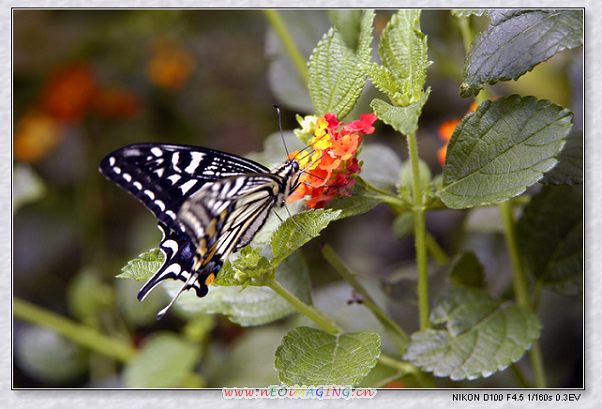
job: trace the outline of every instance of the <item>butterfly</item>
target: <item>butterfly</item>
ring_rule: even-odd
[[[142,202],[154,215],[163,234],[159,248],[165,256],[165,264],[139,289],[138,298],[141,302],[162,280],[173,279],[184,281],[183,285],[168,305],[157,314],[157,320],[163,316],[182,292],[193,288],[199,297],[205,296],[216,275],[229,255],[248,245],[264,224],[274,207],[283,207],[287,198],[299,185],[300,170],[298,161],[292,158],[271,170],[256,162],[228,153],[196,146],[169,144],[144,143],[125,146],[110,153],[100,163],[99,170],[103,175]]]

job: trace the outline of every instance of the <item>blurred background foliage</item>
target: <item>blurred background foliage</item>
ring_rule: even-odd
[[[158,244],[160,236],[153,217],[137,202],[103,178],[96,169],[101,158],[114,149],[135,142],[165,142],[201,145],[242,155],[261,150],[266,137],[278,129],[273,103],[283,106],[283,128],[295,128],[295,114],[311,113],[310,102],[265,15],[259,10],[54,10],[15,10],[13,22],[13,226],[13,295],[83,324],[133,347],[153,345],[126,366],[117,360],[90,351],[46,329],[14,320],[13,387],[182,387],[267,385],[277,383],[272,354],[283,336],[300,318],[291,317],[263,327],[243,328],[219,316],[173,314],[158,322],[153,317],[165,301],[165,294],[158,290],[142,303],[136,301],[137,283],[114,278],[129,259]],[[408,220],[398,220],[382,205],[365,216],[337,221],[320,238],[336,247],[349,265],[360,272],[390,314],[409,331],[416,329],[412,238],[408,236]],[[429,69],[427,83],[433,91],[422,115],[419,133],[420,155],[434,175],[442,171],[438,152],[458,120],[469,109],[470,101],[459,96],[464,54],[461,34],[448,11],[424,10],[421,21],[429,43],[429,59],[435,62]],[[428,214],[428,229],[447,254],[454,254],[461,248],[472,248],[485,266],[490,289],[499,294],[510,286],[509,266],[496,209],[477,208],[471,211],[441,211]],[[572,387],[582,385],[582,300],[544,292],[541,314],[544,330],[541,341],[550,387]],[[575,111],[575,128],[582,129],[582,50],[561,53],[517,80],[491,87],[501,95],[516,93],[548,99]],[[320,256],[317,240],[304,247],[316,305],[339,321],[353,321],[360,329],[375,322],[362,306],[356,303],[350,286],[340,282]],[[330,24],[326,10],[280,12],[301,49],[307,56]],[[403,162],[407,152],[399,135],[380,124],[375,135],[365,138],[389,145]],[[494,387],[504,384],[508,370],[478,381],[449,383],[449,386]],[[191,363],[167,369],[153,367],[153,355],[170,353],[170,359]],[[377,92],[368,86],[351,118],[370,110],[368,103]],[[375,37],[383,29],[392,11],[378,11],[375,21]],[[445,269],[431,265],[434,292]],[[485,27],[488,20],[479,17],[476,24]]]

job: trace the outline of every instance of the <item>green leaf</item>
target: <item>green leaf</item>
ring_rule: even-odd
[[[579,189],[565,185],[559,186],[546,186],[537,194],[525,208],[517,227],[518,236],[521,252],[526,260],[531,274],[549,288],[561,294],[570,295],[578,294],[582,291],[583,271],[583,200],[582,193]]]
[[[526,309],[492,299],[482,291],[464,288],[452,288],[446,292],[432,310],[431,317],[433,324],[445,324],[445,329],[430,329],[414,333],[404,358],[438,377],[449,377],[453,380],[472,379],[489,376],[497,371],[502,370],[512,363],[518,361],[531,346],[532,342],[538,338],[541,326],[536,316]]]
[[[552,184],[556,185],[560,184],[579,185],[583,185],[583,134],[581,130],[574,130],[568,136],[564,147],[558,157],[558,164],[551,170],[545,174],[544,178],[539,182],[545,184]]]
[[[380,355],[380,337],[375,333],[365,331],[361,332],[332,335],[318,329],[307,327],[299,327],[289,332],[283,339],[275,354],[275,366],[281,382],[288,385],[336,385],[349,386],[356,385],[375,366]]]
[[[383,31],[378,50],[383,65],[395,79],[396,87],[396,94],[387,93],[394,103],[399,106],[406,106],[414,104],[423,99],[423,90],[426,78],[426,71],[429,64],[427,56],[427,39],[420,29],[420,10],[404,9],[394,14]],[[382,76],[386,78],[385,83],[390,83],[389,74],[383,71],[376,73],[371,69],[372,74],[377,77]],[[377,87],[381,88],[383,83],[377,79]]]
[[[583,12],[579,10],[552,10],[532,9],[528,10],[506,9],[488,11],[491,18],[491,23],[488,29],[476,39],[467,57],[464,72],[464,81],[461,86],[461,92],[463,96],[476,95],[485,84],[493,84],[499,81],[516,79],[537,65],[561,51],[581,46],[583,42]]]
[[[485,273],[484,268],[477,257],[473,252],[468,251],[459,255],[452,261],[449,272],[450,281],[456,286],[463,286],[475,288],[485,288]]]
[[[158,271],[165,261],[165,257],[159,248],[155,248],[143,253],[142,253],[137,257],[131,260],[121,269],[122,273],[116,276],[119,278],[130,278],[137,281],[146,282],[154,274]]]
[[[270,25],[266,38],[266,54],[269,61],[268,79],[270,88],[281,105],[291,108],[299,112],[312,112],[313,109],[306,85],[299,75],[277,34]],[[285,23],[288,31],[302,54],[308,58],[322,34],[328,30],[329,24],[327,14],[321,10],[296,10],[292,11],[278,10],[278,12]]]
[[[340,210],[317,209],[303,212],[293,216],[285,221],[272,236],[271,244],[273,255],[273,262],[277,263],[281,260],[283,260],[296,250],[315,237],[317,237],[322,230],[327,227],[330,222],[338,219],[341,212]]]
[[[418,128],[418,122],[424,105],[428,99],[430,92],[430,87],[424,92],[423,92],[419,100],[405,107],[399,106],[394,106],[378,98],[373,99],[370,105],[379,119],[392,127],[397,131],[405,135],[409,135],[415,133]]]
[[[216,277],[215,284],[221,286],[234,286],[254,284],[253,278],[261,277],[267,274],[271,274],[275,268],[268,259],[261,255],[261,248],[248,245],[240,250],[238,253],[232,254],[219,272]]]
[[[341,219],[366,213],[371,210],[382,202],[381,200],[370,196],[365,196],[357,194],[353,194],[352,196],[344,198],[338,198],[333,200],[328,203],[328,209],[340,211],[337,219]]]
[[[396,152],[391,148],[383,144],[377,143],[371,143],[365,145],[360,152],[357,159],[362,163],[361,176],[365,181],[382,188],[395,186],[397,182],[397,176],[402,168],[402,163]]]
[[[167,388],[180,386],[196,365],[199,355],[199,348],[194,344],[184,341],[174,334],[166,332],[152,335],[144,344],[139,353],[125,366],[124,377],[125,386],[129,388]]]
[[[354,107],[364,87],[366,75],[363,68],[363,62],[370,58],[372,35],[372,21],[375,13],[371,10],[365,10],[362,15],[357,52],[347,46],[341,35],[335,28],[331,28],[321,39],[311,56],[308,65],[309,78],[308,87],[312,103],[317,116],[329,112],[335,113],[340,119],[345,117]]]
[[[556,164],[556,157],[564,144],[564,140],[572,125],[572,113],[566,109],[545,100],[538,100],[533,97],[522,97],[514,95],[493,101],[486,101],[479,106],[476,112],[467,115],[455,129],[448,147],[446,161],[443,171],[443,187],[440,194],[441,200],[450,208],[465,208],[501,202],[518,195],[542,178],[543,174]]]
[[[186,314],[197,314],[201,312],[209,314],[223,314],[231,321],[243,326],[254,326],[266,324],[280,319],[296,312],[292,306],[268,287],[258,286],[248,286],[244,288],[240,286],[221,286],[213,285],[209,290],[208,294],[202,298],[197,297],[193,291],[188,291],[181,294],[175,305],[178,310]],[[304,302],[311,304],[310,283],[307,266],[302,256],[295,252],[277,267],[276,280]],[[174,296],[182,285],[178,282],[172,281],[164,284],[169,296]]]

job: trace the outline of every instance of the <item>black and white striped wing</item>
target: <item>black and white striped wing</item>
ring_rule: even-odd
[[[267,168],[257,163],[232,154],[195,146],[168,144],[136,144],[126,146],[107,155],[100,163],[100,170],[102,174],[138,199],[155,215],[157,219],[170,229],[177,230],[182,229],[175,220],[179,209],[184,201],[208,183],[237,175],[270,172]]]
[[[161,248],[167,258],[163,266],[144,286],[139,293],[138,298],[143,299],[147,293],[163,280],[173,278],[188,283],[185,289],[194,288],[198,296],[205,296],[208,290],[206,280],[211,274],[216,275],[230,253],[248,244],[266,221],[276,201],[276,194],[280,186],[271,174],[257,174],[227,178],[205,186],[184,202],[177,215],[177,219],[184,231],[167,233],[161,243]],[[191,274],[197,274],[196,280],[189,281]]]

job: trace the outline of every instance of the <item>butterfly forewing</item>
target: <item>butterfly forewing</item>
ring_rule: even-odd
[[[106,156],[101,162],[100,171],[109,179],[120,186],[141,201],[158,219],[171,229],[180,229],[175,221],[176,215],[183,202],[206,184],[224,178],[244,174],[270,172],[264,166],[235,155],[204,148],[185,145],[153,144],[134,144],[119,149]]]

